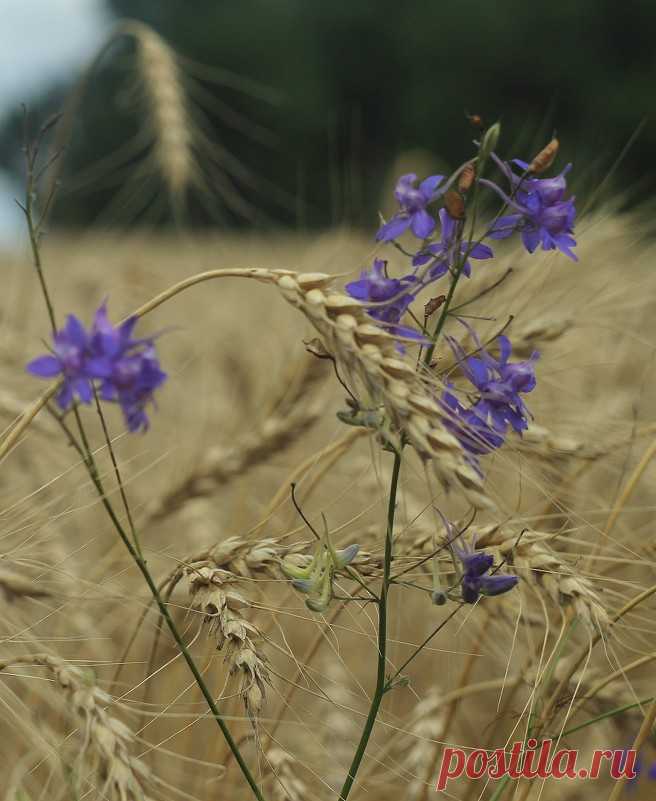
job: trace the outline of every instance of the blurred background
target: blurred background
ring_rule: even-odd
[[[585,201],[620,196],[624,207],[648,199],[656,187],[654,106],[656,5],[648,0],[560,0],[539,6],[519,0],[495,4],[480,0],[324,2],[317,0],[86,0],[1,0],[3,23],[0,33],[0,233],[5,244],[15,242],[23,223],[13,199],[23,193],[23,103],[28,107],[33,131],[53,113],[69,109],[52,148],[62,149],[55,171],[61,183],[50,217],[51,227],[158,225],[176,223],[205,226],[312,229],[338,225],[372,228],[395,167],[445,171],[469,158],[476,132],[465,113],[480,115],[487,124],[501,118],[505,130],[500,150],[506,157],[530,157],[556,130],[562,143],[559,165],[574,160],[573,188]],[[148,24],[176,54],[173,68],[139,35],[148,29],[126,28],[118,35],[115,24],[125,17]],[[180,164],[163,163],[176,148],[188,152]]]

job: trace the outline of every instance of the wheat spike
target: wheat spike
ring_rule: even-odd
[[[231,674],[238,674],[240,678],[240,692],[247,712],[253,723],[260,713],[266,692],[266,686],[270,681],[265,658],[255,643],[261,636],[257,628],[243,616],[242,610],[250,608],[250,603],[235,586],[240,579],[230,572],[207,565],[203,566],[192,565],[184,569],[184,574],[188,580],[191,606],[203,613],[210,630],[215,636],[218,650],[226,648],[226,659]]]
[[[571,607],[577,616],[592,628],[603,629],[609,624],[608,615],[597,593],[588,579],[576,572],[575,568],[564,559],[562,555],[549,547],[548,542],[554,539],[553,534],[525,530],[520,536],[519,532],[502,531],[500,527],[493,525],[477,529],[476,546],[482,548],[496,548],[501,556],[517,569],[518,573],[526,579],[532,578],[537,588],[545,593],[550,600],[559,606]]]
[[[154,144],[154,155],[173,198],[179,198],[193,178],[194,166],[192,151],[192,128],[187,109],[185,94],[182,86],[180,70],[173,52],[161,37],[148,27],[138,23],[130,23],[130,29],[138,44],[138,58],[149,108],[152,117],[150,126]]]
[[[394,337],[379,327],[372,324],[364,305],[357,300],[329,289],[333,277],[320,273],[295,274],[288,271],[274,271],[274,280],[286,299],[303,313],[318,332],[327,351],[334,356],[344,376],[356,390],[364,394],[365,406],[376,408],[383,407],[389,422],[389,430],[385,430],[384,437],[399,449],[403,434],[424,460],[431,461],[438,477],[446,488],[458,484],[476,508],[490,508],[493,504],[484,491],[481,478],[468,461],[459,442],[444,426],[443,413],[411,363],[397,353]]]
[[[266,760],[275,778],[271,790],[271,798],[275,801],[305,801],[309,797],[307,785],[298,774],[296,759],[288,753],[280,748],[273,746],[266,752]]]

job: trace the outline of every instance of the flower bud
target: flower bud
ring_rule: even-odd
[[[431,595],[432,602],[434,605],[441,606],[446,604],[448,600],[446,594],[442,591],[433,591]]]
[[[357,555],[360,547],[359,544],[353,544],[343,549],[335,551],[335,568],[340,569],[351,563]]]
[[[529,165],[528,171],[535,174],[540,174],[550,167],[554,160],[558,152],[559,146],[559,140],[554,137],[534,158]]]
[[[482,171],[483,165],[491,153],[496,147],[499,139],[501,128],[500,124],[498,121],[486,131],[479,149],[479,175]]]
[[[323,575],[323,582],[320,595],[316,597],[306,599],[306,607],[312,611],[322,613],[326,611],[332,598],[332,577],[327,571]]]
[[[316,559],[306,560],[304,565],[297,564],[296,562],[291,561],[290,557],[285,557],[282,561],[280,566],[282,571],[288,578],[298,580],[309,579],[314,571],[316,564]]]
[[[478,114],[472,114],[466,113],[466,117],[471,125],[477,128],[483,128],[483,122],[482,117]]]

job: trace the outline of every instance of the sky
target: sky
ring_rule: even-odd
[[[111,20],[105,9],[103,0],[0,0],[0,117],[24,103],[28,105],[31,97],[48,86],[49,82],[75,76],[83,66],[94,54],[105,39],[111,26]],[[23,222],[21,213],[13,199],[22,193],[21,187],[12,185],[5,174],[0,171],[0,245],[13,246],[19,245]]]

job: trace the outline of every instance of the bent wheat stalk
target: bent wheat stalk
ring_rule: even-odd
[[[275,285],[289,303],[302,312],[320,334],[327,351],[333,355],[345,377],[364,395],[365,403],[383,410],[387,421],[381,435],[398,450],[404,437],[421,457],[432,464],[437,476],[446,488],[456,484],[475,508],[490,508],[493,504],[484,491],[482,479],[470,464],[460,443],[445,427],[442,411],[411,363],[399,357],[393,336],[369,322],[365,305],[350,297],[331,291],[332,276],[320,273],[297,274],[292,271],[247,268],[209,271],[192,276],[170,287],[137,309],[131,316],[141,317],[191,287],[206,281],[227,277],[244,277]],[[40,411],[57,390],[57,383],[51,386],[21,417],[0,446],[0,459],[7,455]]]

